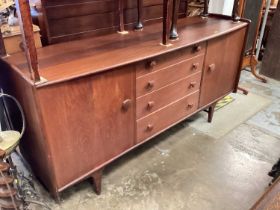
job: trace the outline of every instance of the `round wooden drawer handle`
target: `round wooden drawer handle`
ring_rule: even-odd
[[[148,68],[152,69],[153,68],[157,65],[157,63],[154,59],[153,61],[149,61],[148,64]]]
[[[210,72],[214,72],[216,68],[216,65],[215,64],[211,64],[211,66],[210,64],[208,68]]]
[[[199,66],[199,63],[193,63],[192,68],[192,69],[197,70]]]
[[[151,80],[153,81],[149,81],[147,84],[147,89],[150,90],[154,87],[155,83],[155,81]]]
[[[147,108],[149,110],[151,110],[154,106],[155,102],[154,101],[150,101],[149,103],[148,101]]]
[[[194,88],[196,86],[196,82],[191,82],[189,86],[189,88]]]
[[[194,52],[200,52],[202,49],[203,48],[199,45],[195,45],[194,48]]]
[[[130,108],[132,104],[132,100],[131,99],[127,99],[123,101],[122,105],[122,109],[125,111],[126,111]]]
[[[188,104],[187,107],[187,109],[192,109],[194,106],[194,104]]]
[[[148,124],[146,130],[148,131],[152,131],[154,127],[152,124]]]

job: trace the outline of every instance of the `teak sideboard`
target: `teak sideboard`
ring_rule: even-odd
[[[21,53],[6,57],[0,61],[1,87],[5,92],[15,95],[23,105],[28,124],[26,132],[21,144],[21,151],[30,164],[36,175],[57,198],[59,192],[76,183],[92,176],[96,191],[100,193],[102,169],[112,161],[181,121],[198,112],[204,110],[208,111],[209,117],[209,122],[211,122],[216,102],[228,94],[237,90],[240,74],[241,63],[245,46],[245,42],[249,24],[247,20],[234,21],[230,18],[218,15],[211,15],[207,17],[195,17],[179,19],[178,24],[179,39],[172,41],[167,45],[161,45],[162,23],[155,23],[147,26],[141,31],[131,31],[127,34],[115,33],[48,46],[37,50],[39,66],[40,82],[35,82],[30,77],[25,55]]]

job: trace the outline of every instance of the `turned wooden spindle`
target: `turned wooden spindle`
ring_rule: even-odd
[[[164,45],[168,45],[169,36],[170,28],[170,1],[172,0],[164,0],[163,7],[163,25],[162,40],[162,44]]]
[[[138,0],[137,2],[138,16],[137,23],[135,27],[136,30],[140,30],[143,29],[143,0]]]
[[[232,13],[232,19],[234,22],[238,22],[240,19],[240,17],[238,15],[239,4],[239,0],[234,0],[234,3]]]
[[[21,31],[26,56],[28,64],[31,77],[31,79],[35,81],[36,82],[40,81],[40,76],[38,70],[39,69],[38,64],[37,52],[35,44],[33,30],[33,26],[30,12],[30,8],[29,1],[23,0],[16,0],[17,15],[18,15]]]
[[[204,9],[202,15],[203,17],[207,17],[209,14],[208,9],[209,11],[209,0],[204,0]]]
[[[125,31],[124,28],[124,11],[123,7],[124,9],[124,4],[123,0],[118,0],[118,8],[119,22],[119,26],[118,30],[119,32],[123,32]]]
[[[172,22],[170,34],[170,39],[172,39],[173,40],[178,38],[177,25],[178,16],[179,8],[180,0],[173,0],[173,7],[172,18]]]

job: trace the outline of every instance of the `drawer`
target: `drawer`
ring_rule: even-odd
[[[201,72],[198,72],[198,73],[183,79],[171,84],[151,93],[136,99],[136,119],[139,119],[147,115],[152,113],[161,108],[185,96],[198,90],[199,90],[200,86],[201,76]]]
[[[156,112],[146,117],[139,120],[137,120],[137,143],[139,143],[148,138],[156,134],[170,126],[175,123],[183,119],[189,115],[197,110],[198,106],[199,95],[199,91],[196,91],[196,92],[183,98]]]
[[[137,97],[136,108],[136,118],[139,119],[175,101],[198,90],[199,90],[200,86],[201,76],[201,72],[198,72],[198,73],[183,79],[171,84],[151,93],[138,98]]]
[[[174,51],[174,52],[167,53],[153,58],[142,61],[136,64],[136,76],[137,78],[146,74],[159,70],[178,63],[184,60],[189,59],[198,55],[205,54],[206,43],[204,42],[194,46]]]
[[[204,59],[204,55],[199,55],[195,57],[187,60],[182,61],[176,64],[163,69],[158,71],[153,72],[137,78],[136,83],[136,97],[138,97],[159,89],[182,78],[184,78],[194,73],[202,71],[203,63]]]

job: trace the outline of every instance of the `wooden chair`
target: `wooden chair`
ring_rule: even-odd
[[[12,100],[16,105],[20,112],[22,120],[22,126],[21,131],[12,130],[0,131],[0,150],[3,150],[5,153],[5,158],[6,158],[10,161],[8,162],[12,162],[12,161],[10,157],[11,153],[15,150],[19,143],[24,133],[25,129],[25,118],[23,110],[20,104],[15,97],[12,96],[7,94],[1,93],[0,94],[0,98],[3,99],[5,98],[6,99]]]

